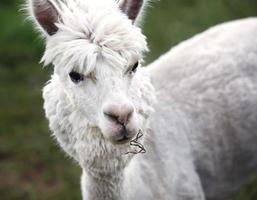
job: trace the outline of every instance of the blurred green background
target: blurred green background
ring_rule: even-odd
[[[52,71],[51,67],[43,68],[38,63],[44,49],[44,43],[37,35],[30,24],[24,20],[24,15],[20,10],[23,0],[0,0],[0,7],[0,200],[77,200],[81,199],[80,190],[80,168],[62,153],[52,138],[45,119],[42,107],[41,89],[49,78]],[[257,15],[257,0],[152,0],[143,27],[148,39],[151,52],[145,57],[148,64],[171,47],[213,25],[234,19]],[[253,179],[252,183],[245,186],[232,200],[257,200],[257,178]]]

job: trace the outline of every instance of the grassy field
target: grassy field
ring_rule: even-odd
[[[76,165],[62,153],[52,138],[47,126],[42,107],[41,89],[50,76],[53,67],[42,68],[38,63],[45,47],[30,24],[24,21],[24,16],[20,10],[22,0],[0,0],[0,7],[0,120],[0,200],[81,200],[79,183],[80,177],[80,168]],[[173,46],[197,33],[202,31],[215,24],[234,19],[257,15],[257,0],[162,0],[152,2],[148,10],[143,29],[148,38],[151,51],[146,57],[146,62],[149,63]],[[246,186],[233,200],[257,200],[257,179],[253,179],[253,183]]]

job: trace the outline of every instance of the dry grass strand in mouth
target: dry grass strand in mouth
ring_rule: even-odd
[[[143,134],[141,130],[140,129],[135,139],[131,140],[130,143],[131,147],[132,146],[137,148],[133,150],[126,153],[125,154],[125,155],[129,154],[133,154],[146,153],[146,150],[142,144],[137,141],[144,136],[143,135]]]

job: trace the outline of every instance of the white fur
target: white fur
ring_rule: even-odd
[[[161,140],[162,146],[161,151],[170,153],[169,158],[165,159],[164,165],[174,170],[162,170],[169,177],[164,180],[164,185],[172,183],[165,181],[176,177],[180,177],[172,184],[171,189],[176,188],[174,199],[205,199],[197,196],[202,188],[206,199],[215,200],[229,199],[238,189],[257,173],[257,103],[257,18],[249,18],[219,25],[180,44],[152,64],[148,68],[152,78],[152,82],[155,87],[158,103],[154,106],[155,112],[152,127],[158,138],[163,134],[163,138],[170,137],[165,142]],[[168,146],[163,149],[163,143]],[[156,155],[161,156],[161,152]]]
[[[58,5],[61,20],[57,24],[59,31],[51,36],[46,36],[46,50],[42,60],[47,64],[54,63],[55,71],[51,79],[44,89],[44,107],[51,129],[62,148],[79,163],[83,170],[81,182],[84,200],[113,200],[118,199],[128,200],[171,199],[182,200],[191,199],[198,200],[211,199],[220,200],[232,194],[256,171],[257,159],[252,159],[257,151],[256,143],[257,139],[257,85],[257,19],[244,20],[221,25],[199,35],[175,48],[145,69],[141,68],[134,75],[127,72],[135,62],[143,59],[143,54],[147,49],[145,38],[140,31],[120,10],[116,0],[68,0]],[[136,109],[130,125],[141,129],[144,134],[143,142],[148,152],[143,155],[124,155],[133,148],[129,144],[115,145],[110,142],[106,133],[112,125],[103,115],[103,106],[111,101],[124,106],[128,102]],[[86,78],[82,83],[74,84],[68,75],[72,70],[83,73]],[[237,160],[245,162],[235,167]],[[156,93],[150,82],[150,77],[156,89]],[[153,104],[156,111],[153,115]],[[92,74],[96,79],[89,78]]]

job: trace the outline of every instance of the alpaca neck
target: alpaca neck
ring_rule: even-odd
[[[82,179],[82,183],[83,199],[86,200],[116,200],[123,200],[125,199],[123,189],[124,176],[122,170],[121,172],[111,173],[89,173],[84,170],[83,172]]]

